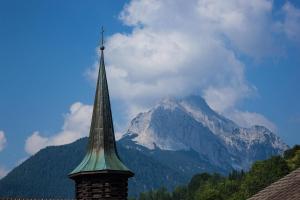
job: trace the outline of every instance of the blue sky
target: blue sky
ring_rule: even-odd
[[[99,40],[101,26],[105,26],[107,42],[105,55],[112,99],[113,113],[118,132],[124,132],[129,121],[135,114],[152,106],[160,99],[169,96],[183,96],[194,93],[202,95],[215,110],[234,120],[244,119],[238,123],[245,126],[260,123],[274,130],[289,145],[300,144],[300,86],[299,82],[300,76],[300,1],[254,1],[250,3],[241,3],[237,0],[229,1],[225,3],[210,3],[193,0],[188,3],[184,1],[114,1],[108,0],[96,1],[39,1],[35,0],[23,1],[9,1],[1,0],[0,8],[0,130],[6,138],[0,137],[0,171],[7,171],[40,148],[49,145],[59,145],[59,138],[66,143],[87,134],[91,105],[93,101],[95,72],[98,56],[96,50]]]

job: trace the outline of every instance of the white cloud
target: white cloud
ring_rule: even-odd
[[[201,94],[212,108],[221,113],[228,113],[236,110],[236,105],[242,100],[257,93],[255,87],[245,79],[245,65],[239,58],[240,54],[258,60],[277,51],[274,37],[272,32],[276,23],[272,18],[273,2],[269,0],[256,0],[252,1],[230,0],[225,2],[214,0],[192,0],[188,2],[177,0],[168,1],[148,0],[132,0],[124,8],[119,17],[126,25],[132,26],[132,33],[117,33],[108,38],[106,52],[107,71],[111,97],[126,106],[128,115],[128,120],[142,110],[146,109],[158,100],[167,96],[183,96],[191,94]],[[97,63],[89,71],[90,77],[95,80],[97,76]]]
[[[244,77],[244,66],[235,56],[233,52],[227,49],[217,40],[206,35],[200,36],[195,42],[192,35],[190,38],[187,34],[181,33],[159,33],[150,30],[138,29],[133,32],[132,35],[125,35],[117,34],[111,37],[108,42],[107,55],[108,66],[107,71],[109,77],[111,96],[127,104],[129,109],[128,113],[134,113],[133,110],[139,111],[135,108],[146,108],[154,102],[163,97],[168,96],[182,96],[194,93],[202,93],[209,97],[215,96],[216,92],[220,93],[226,90],[232,92],[232,97],[227,99],[229,106],[233,105],[239,100],[250,94],[253,90],[251,85],[248,84]],[[212,101],[207,101],[213,105]],[[223,95],[223,98],[228,97]]]
[[[258,113],[245,111],[245,112],[240,111],[236,110],[231,110],[230,112],[226,113],[226,116],[240,125],[240,126],[249,128],[250,127],[254,125],[259,125],[267,127],[267,128],[273,132],[276,132],[277,130],[277,129],[276,125],[264,116],[263,115]]]
[[[210,35],[215,38],[228,41],[232,45],[239,50],[252,56],[260,57],[268,53],[270,49],[275,47],[272,43],[271,31],[274,24],[271,17],[273,5],[271,0],[254,0],[250,1],[238,0],[229,0],[225,1],[213,0],[192,0],[188,2],[177,0],[169,0],[165,1],[153,0],[144,0],[142,1],[132,0],[125,8],[121,14],[121,18],[125,24],[137,27],[142,27],[165,31],[174,30],[179,31],[200,33]],[[192,39],[197,43],[197,38],[193,37]]]
[[[38,131],[34,132],[31,136],[27,138],[25,145],[26,152],[30,154],[34,154],[44,147],[52,145],[61,145],[65,144],[70,143],[80,138],[88,135],[89,131],[90,124],[92,112],[92,106],[83,104],[78,102],[71,105],[69,113],[65,115],[64,123],[61,131],[57,133],[50,136],[51,137],[42,136]]]
[[[285,18],[282,24],[284,31],[290,39],[298,41],[300,41],[300,9],[296,8],[295,6],[288,2],[284,5],[283,9],[284,15],[285,13]]]
[[[5,147],[7,142],[4,131],[1,131],[0,129],[0,153]]]
[[[40,150],[48,145],[49,139],[45,137],[40,136],[39,132],[35,131],[31,136],[26,139],[25,148],[26,152],[30,154],[34,154]]]
[[[0,166],[0,179],[6,176],[9,171],[10,170],[8,170],[2,166]]]
[[[230,87],[226,86],[228,87],[208,87],[208,88],[204,90],[204,97],[210,106],[211,107],[215,110],[219,111],[220,113],[224,113],[229,112],[234,109],[235,106],[238,100],[240,100],[239,96],[237,95],[241,95],[245,96],[249,90],[249,88],[247,87],[239,87],[235,88],[234,86]]]

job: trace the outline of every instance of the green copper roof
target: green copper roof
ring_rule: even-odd
[[[110,101],[107,81],[105,69],[104,58],[104,47],[102,41],[100,64],[98,77],[93,112],[92,119],[89,137],[88,147],[87,152],[82,162],[71,172],[70,176],[80,173],[94,172],[96,171],[107,170],[128,171],[129,173],[133,173],[123,164],[118,155],[116,147],[113,124]]]

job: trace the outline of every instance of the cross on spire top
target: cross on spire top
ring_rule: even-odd
[[[102,25],[101,32],[101,45],[100,49],[103,51],[105,49],[104,44],[104,29]]]

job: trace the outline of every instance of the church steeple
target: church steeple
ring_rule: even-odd
[[[103,28],[102,30],[102,40],[100,49],[101,51],[100,63],[94,104],[93,111],[92,120],[90,129],[88,145],[87,152],[83,160],[71,173],[69,177],[75,180],[77,185],[78,180],[85,179],[89,177],[93,180],[93,179],[90,175],[98,176],[98,178],[101,178],[101,174],[105,174],[105,177],[118,175],[121,179],[120,180],[122,183],[126,178],[126,196],[127,194],[127,179],[134,175],[122,162],[119,157],[117,152],[115,139],[114,132],[112,115],[107,80],[105,68],[104,57],[104,49]],[[88,176],[84,178],[85,175],[89,175]],[[77,194],[77,198],[79,198]]]

